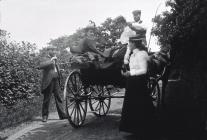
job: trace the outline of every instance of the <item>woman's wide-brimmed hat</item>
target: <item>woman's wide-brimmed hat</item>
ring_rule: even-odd
[[[142,50],[146,50],[147,51],[146,45],[144,43],[145,38],[143,38],[139,36],[132,36],[134,37],[129,37],[129,42],[137,44],[135,45],[137,49],[138,48]]]
[[[145,41],[145,38],[140,36],[141,35],[134,35],[136,36],[129,37],[129,41],[132,42],[140,42],[141,43],[144,39]]]

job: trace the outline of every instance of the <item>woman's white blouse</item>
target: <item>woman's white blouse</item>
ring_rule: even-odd
[[[140,75],[140,70],[147,69],[147,67],[148,55],[146,51],[140,51],[136,49],[134,50],[133,51],[133,52],[130,57],[129,64],[130,70],[130,74],[131,76]],[[145,63],[146,65],[143,65],[144,62],[142,62],[142,63],[141,65],[140,61],[145,61],[147,62]],[[142,59],[142,60],[139,59],[143,58]]]

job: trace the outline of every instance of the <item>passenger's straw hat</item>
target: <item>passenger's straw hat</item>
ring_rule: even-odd
[[[90,30],[95,30],[96,28],[95,23],[90,21],[90,22],[84,29],[86,32]]]
[[[115,24],[120,23],[126,23],[127,22],[125,18],[124,17],[120,15],[121,16],[119,16],[114,19],[114,22]]]

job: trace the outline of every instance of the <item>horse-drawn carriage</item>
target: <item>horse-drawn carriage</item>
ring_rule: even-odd
[[[67,63],[72,70],[67,77],[65,81],[64,88],[64,97],[66,104],[66,112],[68,116],[68,119],[71,125],[76,128],[82,126],[85,120],[88,108],[88,105],[92,113],[99,117],[104,116],[107,114],[110,108],[112,98],[122,98],[125,96],[117,94],[119,93],[117,89],[125,87],[126,78],[121,75],[122,63],[125,51],[127,47],[123,46],[116,51],[117,53],[102,63],[97,61],[91,62],[93,61],[88,61],[83,63],[78,61]],[[149,76],[149,83],[148,81],[149,92],[152,96],[152,100],[157,108],[159,108],[161,103],[161,99],[162,97],[160,87],[161,74],[157,74],[154,76]]]

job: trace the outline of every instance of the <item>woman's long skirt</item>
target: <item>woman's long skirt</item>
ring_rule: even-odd
[[[127,79],[126,91],[123,106],[121,119],[120,126],[120,131],[123,131],[136,134],[146,135],[150,134],[153,130],[155,126],[155,109],[153,105],[152,100],[148,91],[147,84],[147,80],[146,75],[142,75],[140,76],[132,76]]]

